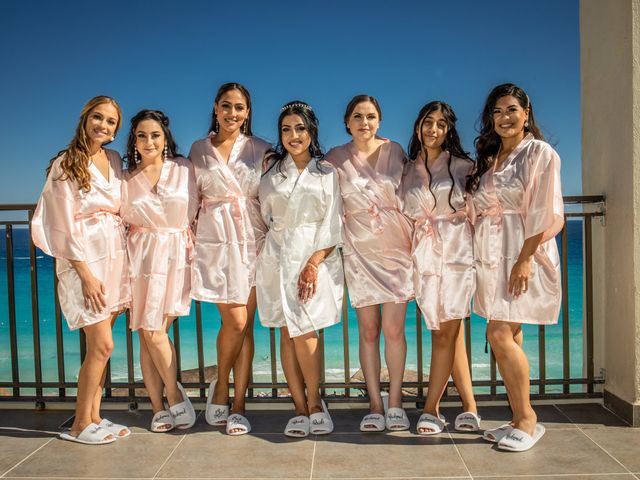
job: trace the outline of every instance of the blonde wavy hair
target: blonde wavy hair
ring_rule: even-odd
[[[61,164],[62,174],[54,180],[62,180],[71,179],[77,182],[79,189],[88,192],[91,188],[90,182],[91,176],[88,168],[90,155],[89,142],[86,131],[86,126],[89,116],[96,107],[103,104],[108,103],[114,106],[118,113],[118,118],[116,128],[114,134],[120,129],[122,122],[122,112],[120,107],[116,101],[112,98],[107,96],[97,96],[89,100],[82,109],[74,137],[66,148],[59,152],[50,162],[46,172],[48,177],[54,161],[62,155]]]

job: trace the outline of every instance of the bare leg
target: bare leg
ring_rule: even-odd
[[[177,366],[175,350],[167,332],[171,324],[177,317],[165,317],[161,329],[156,331],[142,330],[142,335],[155,369],[160,377],[165,388],[168,402],[170,406],[176,405],[184,400],[182,395],[177,386]],[[161,403],[161,396],[158,402]]]
[[[465,340],[465,331],[464,322],[461,321],[455,344],[455,353],[452,374],[453,380],[461,400],[464,412],[472,412],[477,413],[477,407],[473,391],[472,383],[469,366]]]
[[[254,353],[254,322],[256,310],[256,295],[254,287],[251,291],[247,306],[247,322],[242,347],[233,367],[234,387],[234,401],[231,409],[232,413],[239,413],[244,415],[245,411],[245,398],[250,376]]]
[[[247,306],[238,304],[216,304],[221,315],[222,325],[217,338],[217,346],[218,378],[215,387],[213,399],[213,403],[221,405],[227,404],[229,399],[229,377],[232,369],[237,360],[243,345],[245,333],[247,325]]]
[[[382,305],[382,330],[384,334],[385,344],[385,359],[389,374],[390,383],[389,400],[389,407],[402,407],[402,385],[406,360],[407,348],[405,333],[405,318],[407,303],[386,303]]]
[[[286,380],[294,403],[296,415],[301,415],[308,416],[309,414],[306,397],[305,390],[304,380],[301,368],[296,357],[296,353],[293,339],[289,335],[288,330],[285,326],[280,329],[281,334],[280,339],[280,349],[281,361]]]
[[[361,366],[364,376],[368,394],[370,401],[370,413],[384,414],[384,409],[381,395],[380,394],[380,374],[381,370],[380,353],[381,314],[379,305],[374,305],[355,309],[358,319],[359,339],[359,357]]]
[[[154,364],[145,340],[145,336],[141,330],[138,331],[140,342],[140,363],[144,384],[149,396],[152,406],[152,410],[154,415],[158,412],[166,409],[165,408],[163,397],[164,383],[157,369]]]
[[[99,387],[108,360],[113,350],[113,341],[111,327],[111,316],[102,321],[83,328],[86,338],[87,349],[85,358],[79,372],[75,419],[71,427],[71,435],[78,436],[92,421],[92,411],[94,407],[96,392]],[[114,438],[110,434],[107,438]]]
[[[438,411],[440,399],[445,391],[453,366],[455,350],[455,343],[460,327],[460,320],[454,320],[441,323],[440,330],[432,330],[432,351],[429,378],[429,386],[424,411],[438,418]],[[419,430],[421,434],[432,429],[427,428]]]
[[[92,407],[92,422],[98,424],[102,421],[102,418],[100,412],[103,390],[106,378],[107,369],[105,365],[98,388],[97,388]],[[110,318],[111,327],[112,329],[118,314],[113,314]]]
[[[321,373],[321,359],[318,336],[315,331],[293,338],[294,347],[297,361],[303,376],[307,394],[307,403],[309,414],[322,412],[320,389]]]
[[[530,400],[529,364],[525,353],[516,340],[517,336],[521,333],[521,325],[517,323],[494,320],[490,320],[488,327],[488,338],[496,358],[497,364],[508,393],[513,413],[513,426],[532,435],[534,431],[537,419],[535,412],[531,406]]]

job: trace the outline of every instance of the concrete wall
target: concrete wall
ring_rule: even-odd
[[[605,194],[607,206],[606,227],[594,226],[594,320],[596,324],[596,350],[601,350],[597,362],[602,361],[606,370],[605,402],[635,424],[640,425],[640,69],[640,0],[580,0],[583,187],[585,194]]]

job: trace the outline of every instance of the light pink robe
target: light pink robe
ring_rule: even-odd
[[[346,278],[351,305],[356,308],[390,302],[401,303],[413,298],[411,245],[412,231],[409,220],[401,213],[398,192],[402,176],[405,155],[400,145],[387,140],[380,148],[375,170],[357,151],[352,142],[332,149],[325,158],[338,170],[344,214],[343,251]]]
[[[107,180],[92,162],[89,166],[91,189],[87,192],[79,190],[77,183],[69,178],[62,180],[61,157],[55,160],[34,213],[31,225],[31,233],[34,244],[47,254],[57,258],[58,294],[62,311],[71,330],[91,325],[108,318],[110,314],[123,310],[131,300],[126,264],[124,227],[119,216],[121,201],[121,183],[122,179],[121,160],[117,152],[110,150],[105,150],[109,160],[109,179]],[[106,308],[97,314],[90,308],[85,308],[81,280],[68,260],[85,261],[92,273],[105,287]]]
[[[264,155],[269,148],[269,144],[255,137],[240,135],[234,145],[227,163],[210,141],[213,134],[193,143],[189,156],[195,168],[198,189],[202,199],[202,205],[198,218],[192,274],[192,297],[197,300],[218,303],[247,304],[251,290],[255,285],[255,261],[264,241],[266,227],[260,213],[258,193]]]
[[[402,187],[403,211],[414,223],[414,233],[412,251],[414,266],[414,286],[417,300],[428,329],[439,329],[441,322],[468,317],[470,310],[470,304],[475,282],[472,229],[467,212],[465,182],[473,167],[473,161],[452,156],[450,169],[448,168],[449,152],[443,152],[431,166],[431,192],[429,188],[429,174],[422,160],[411,161],[406,164]]]
[[[474,312],[486,318],[530,324],[552,324],[557,323],[561,300],[560,260],[554,236],[561,231],[564,222],[560,175],[560,158],[551,146],[528,135],[514,150],[497,170],[491,169],[481,177],[479,187],[472,198],[476,216],[475,222],[474,253],[476,258],[477,284],[473,307]],[[528,290],[519,297],[515,297],[508,293],[508,280],[525,240],[544,231],[543,242],[534,254]]]
[[[194,171],[190,162],[181,156],[164,161],[157,185],[153,188],[140,168],[124,173],[121,217],[129,227],[127,238],[132,294],[130,326],[132,330],[160,330],[165,316],[184,316],[189,314],[191,303],[190,292],[191,260],[193,245],[191,225],[197,212],[198,200]]]

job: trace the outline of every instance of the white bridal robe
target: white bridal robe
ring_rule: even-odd
[[[265,173],[260,184],[259,193],[262,216],[268,228],[264,246],[258,258],[256,287],[259,316],[263,327],[287,327],[291,338],[338,323],[340,319],[344,286],[344,275],[339,251],[336,247],[318,267],[317,291],[310,300],[303,302],[298,299],[298,280],[302,270],[313,253],[326,248],[339,246],[341,242],[341,201],[337,174],[334,168],[325,162],[320,162],[320,169],[313,158],[300,174],[291,157],[287,156],[282,162],[283,176],[275,165]]]
[[[211,142],[214,133],[192,144],[189,156],[195,168],[197,185],[201,198],[201,207],[198,217],[192,273],[192,298],[212,303],[247,304],[251,290],[255,285],[255,265],[256,257],[262,246],[266,229],[260,213],[258,194],[264,156],[270,145],[259,138],[240,135],[235,142],[227,163]]]
[[[465,189],[466,177],[470,174],[474,164],[471,160],[451,156],[449,168],[449,153],[444,150],[431,167],[431,191],[429,187],[429,174],[422,160],[407,161],[402,186],[403,212],[414,222],[412,253],[414,268],[414,287],[417,301],[428,329],[439,329],[441,322],[468,317],[470,310],[470,304],[475,282],[472,227],[469,219]]]
[[[198,197],[193,168],[189,161],[181,156],[164,160],[157,185],[152,186],[140,167],[124,174],[122,202],[122,218],[128,226],[127,244],[132,295],[130,326],[131,330],[161,330],[165,316],[184,316],[190,314],[191,298],[191,261],[193,246],[191,225],[198,209]]]
[[[403,173],[405,155],[400,144],[386,140],[381,146],[375,168],[357,151],[352,142],[332,149],[325,158],[338,170],[344,213],[344,239],[343,252],[346,278],[351,305],[356,308],[390,302],[401,303],[413,299],[413,264],[411,256],[412,228],[409,221],[401,212],[399,189]]]
[[[105,178],[93,163],[89,163],[90,181],[90,191],[80,191],[77,183],[64,175],[60,164],[64,154],[54,161],[32,219],[31,233],[34,244],[47,254],[57,259],[56,272],[58,279],[58,293],[61,309],[71,330],[94,324],[107,318],[113,313],[122,311],[130,302],[130,291],[126,263],[125,231],[119,213],[121,205],[121,184],[122,178],[121,159],[117,152],[105,149],[109,162],[109,179]],[[91,307],[85,307],[81,281],[69,260],[86,262],[91,272],[105,287],[106,309],[96,313]]]
[[[477,285],[473,303],[474,312],[490,320],[499,320],[530,324],[553,324],[557,322],[561,301],[560,261],[555,238],[562,228],[564,222],[560,175],[560,158],[551,146],[544,141],[535,140],[530,133],[518,145],[498,169],[492,168],[481,177],[479,187],[473,197],[475,220],[474,250],[477,275]],[[516,297],[508,293],[508,280],[525,240],[543,232],[542,242],[533,256],[531,275],[528,285],[528,291]]]

